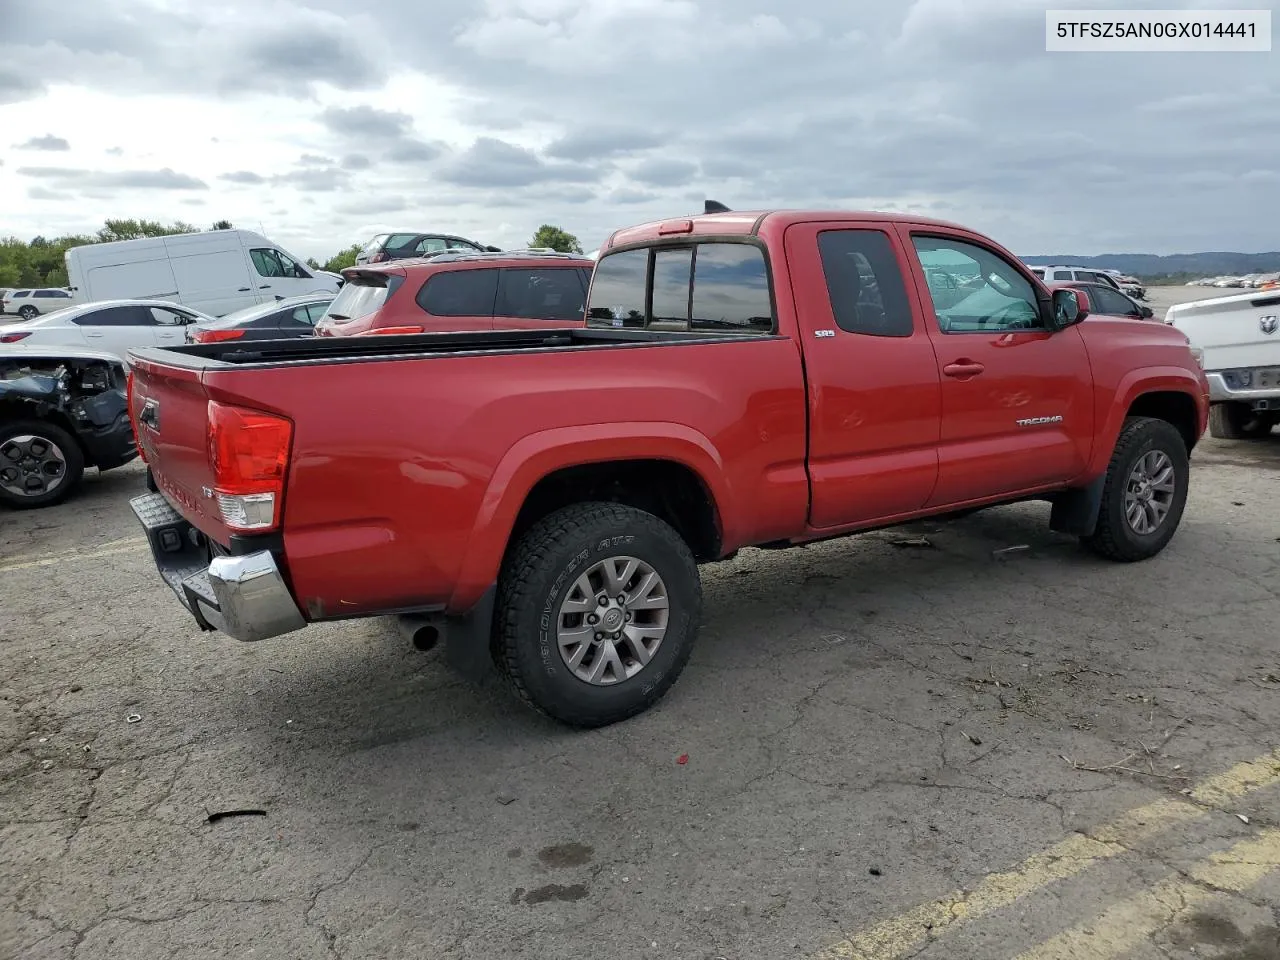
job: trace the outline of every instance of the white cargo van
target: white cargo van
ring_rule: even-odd
[[[217,317],[256,304],[308,294],[335,292],[342,283],[331,274],[313,270],[259,234],[245,230],[215,230],[206,232],[78,246],[67,250],[65,258],[70,287],[76,300],[83,303],[112,299],[164,299],[176,302]]]

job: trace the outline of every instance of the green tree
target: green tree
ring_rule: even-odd
[[[549,248],[562,253],[583,253],[583,249],[578,239],[558,226],[543,223],[538,229],[529,244],[532,247]]]
[[[355,265],[357,257],[363,246],[357,243],[347,248],[329,259],[321,269],[332,272],[339,272],[344,269]]]
[[[322,270],[321,266],[314,257],[307,257],[306,262],[307,266],[314,271]]]
[[[110,242],[148,237],[156,237],[201,232],[195,226],[178,220],[169,225],[143,219],[108,219],[95,237],[98,242]]]
[[[223,219],[215,222],[212,226],[211,230],[229,230],[234,229],[233,224],[228,220]]]

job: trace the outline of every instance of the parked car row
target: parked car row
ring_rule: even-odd
[[[1037,265],[1029,267],[1038,277],[1048,283],[1084,283],[1103,284],[1138,300],[1145,299],[1146,291],[1142,283],[1135,278],[1113,270],[1064,265],[1054,265],[1042,266]]]
[[[1186,286],[1207,286],[1219,288],[1246,288],[1275,289],[1280,287],[1280,273],[1268,273],[1262,274],[1257,273],[1238,276],[1205,277],[1187,282]]]

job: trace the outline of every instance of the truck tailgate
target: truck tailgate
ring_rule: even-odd
[[[230,541],[230,534],[212,497],[213,473],[208,454],[208,397],[203,383],[201,370],[167,365],[135,356],[132,360],[132,381],[129,401],[131,418],[135,424],[138,443],[160,490],[185,519],[212,539],[224,545]]]

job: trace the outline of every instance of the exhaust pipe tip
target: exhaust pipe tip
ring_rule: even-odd
[[[441,631],[438,623],[428,618],[415,616],[401,616],[398,620],[398,629],[402,636],[411,643],[414,648],[423,652],[433,649],[439,642],[441,635]]]

